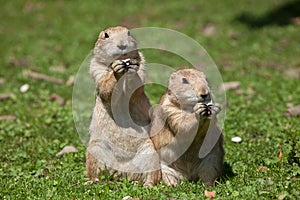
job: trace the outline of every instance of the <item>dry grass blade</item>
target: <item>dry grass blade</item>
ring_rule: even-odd
[[[66,153],[77,152],[77,149],[73,146],[65,146],[61,151],[56,154],[57,157],[61,157]]]
[[[295,117],[300,115],[300,105],[296,105],[298,106],[294,106],[289,108],[288,109],[285,113],[285,116],[290,117]]]
[[[52,93],[49,97],[50,100],[52,101],[56,101],[60,104],[59,105],[63,106],[65,101],[63,100],[65,99],[60,96],[54,93]]]
[[[226,90],[235,90],[239,88],[241,84],[239,81],[233,81],[231,82],[227,82],[223,83],[223,89]]]
[[[59,84],[63,84],[65,80],[57,78],[35,72],[29,71],[23,71],[23,75],[26,77],[32,78],[38,80],[42,80],[55,83]]]
[[[73,75],[71,75],[68,80],[67,79],[66,85],[69,86],[73,85],[75,81],[75,76]]]
[[[16,119],[16,116],[12,115],[3,115],[1,116],[0,117],[0,121],[5,121],[6,120],[11,121]]]
[[[5,83],[6,80],[4,78],[0,78],[0,85]]]
[[[15,96],[14,95],[13,93],[3,93],[1,94],[0,95],[0,100],[4,100],[9,99]]]

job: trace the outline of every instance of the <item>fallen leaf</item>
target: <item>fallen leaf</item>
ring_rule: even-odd
[[[257,169],[257,171],[264,171],[268,170],[268,167],[264,166],[259,166]]]
[[[285,47],[290,45],[291,41],[291,40],[287,38],[284,38],[279,42],[280,46]]]
[[[187,23],[188,22],[182,19],[180,19],[175,22],[177,29],[180,29],[186,27]]]
[[[60,96],[54,93],[52,93],[49,97],[50,101],[56,101],[60,104],[59,105],[63,106],[65,101],[63,100],[65,99]]]
[[[291,126],[288,122],[285,126],[285,130],[289,129]]]
[[[210,199],[214,199],[216,196],[216,191],[215,190],[211,191],[205,190],[204,193],[205,197]]]
[[[269,111],[270,110],[270,106],[268,106],[264,107],[265,112],[266,111]]]
[[[12,58],[12,60],[10,62],[13,66],[25,68],[29,66],[30,65],[29,63],[29,59],[27,58],[23,58],[19,59],[15,58]]]
[[[65,80],[53,77],[47,75],[34,72],[30,71],[23,71],[23,75],[26,77],[32,78],[38,80],[42,80],[55,83],[59,84],[63,84]]]
[[[222,87],[223,87],[224,90],[235,90],[239,88],[241,84],[239,81],[234,81],[230,82],[227,82],[223,83]]]
[[[0,117],[0,121],[9,120],[9,121],[17,119],[16,118],[16,116],[12,115],[3,115],[1,116]]]
[[[235,32],[233,32],[229,34],[229,36],[230,38],[235,40],[239,38],[240,36],[240,34]]]
[[[268,62],[267,64],[266,62],[266,67],[274,68],[281,69],[285,69],[286,66],[282,63],[274,62]],[[257,63],[257,66],[259,66],[259,63]]]
[[[300,78],[300,68],[291,68],[293,69],[288,69],[284,71],[284,75],[288,77],[295,78]]]
[[[283,154],[282,151],[282,147],[280,145],[280,149],[278,153],[277,152],[277,156],[280,160],[281,162]]]
[[[295,17],[291,19],[292,23],[295,25],[300,25],[300,16],[296,17]]]
[[[55,51],[57,52],[61,52],[63,48],[62,47],[62,46],[58,44],[58,45],[55,46]]]
[[[296,105],[298,106],[289,107],[287,111],[285,112],[285,116],[288,117],[295,117],[300,115],[300,105]]]
[[[21,145],[23,144],[23,138],[21,136],[18,141],[18,144]]]
[[[33,11],[38,10],[44,7],[44,4],[40,2],[36,3],[37,2],[26,1],[25,6],[24,4],[23,10],[25,13],[29,13]]]
[[[202,30],[203,35],[208,36],[213,36],[215,34],[216,30],[216,26],[214,24],[210,23],[206,24],[205,24]]]
[[[77,149],[73,146],[65,146],[61,151],[56,154],[57,157],[61,157],[66,153],[78,152],[77,151]]]
[[[0,100],[4,100],[9,99],[14,97],[14,94],[12,93],[4,93],[0,94]]]
[[[67,79],[66,85],[69,86],[73,85],[75,81],[75,76],[73,75],[71,75],[68,80]]]
[[[271,76],[272,75],[268,73],[264,73],[263,76],[265,78],[270,78]]]
[[[38,174],[38,178],[41,178],[46,176],[49,171],[46,167],[45,169],[42,170],[40,174]]]
[[[0,78],[0,84],[1,84],[5,83],[5,79],[4,78]]]

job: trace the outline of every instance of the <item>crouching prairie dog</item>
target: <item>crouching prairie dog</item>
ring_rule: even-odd
[[[169,186],[175,186],[179,184],[181,180],[196,181],[201,179],[204,184],[208,186],[213,185],[215,180],[221,175],[223,166],[224,151],[222,145],[223,138],[222,133],[217,124],[216,114],[220,111],[220,108],[214,104],[210,88],[206,79],[205,74],[194,69],[184,69],[173,73],[169,79],[168,90],[154,109],[150,135],[153,142],[159,154],[161,161],[162,181]],[[201,148],[205,153],[201,155],[199,153]],[[209,140],[204,140],[207,134]]]
[[[118,26],[109,28],[101,32],[93,50],[93,56],[90,65],[90,73],[96,84],[97,90],[96,104],[95,105],[89,130],[90,132],[90,138],[86,153],[86,167],[87,173],[90,179],[87,183],[92,183],[98,181],[100,172],[113,177],[126,177],[133,181],[138,181],[147,186],[151,186],[157,183],[161,178],[159,157],[149,136],[149,125],[150,121],[149,112],[151,106],[144,92],[144,65],[145,61],[143,56],[137,49],[137,42],[131,35],[127,28]]]

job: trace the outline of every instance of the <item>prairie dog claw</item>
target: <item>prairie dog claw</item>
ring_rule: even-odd
[[[138,61],[135,59],[129,59],[131,58],[127,59],[121,60],[124,64],[125,66],[134,65],[138,65]]]
[[[131,59],[123,59],[125,60],[121,60],[125,66],[129,66],[130,64]]]
[[[195,105],[193,109],[195,113],[203,116],[209,116],[213,114],[218,114],[221,110],[220,106],[218,105],[210,104],[212,103],[206,104],[203,103],[199,103]]]

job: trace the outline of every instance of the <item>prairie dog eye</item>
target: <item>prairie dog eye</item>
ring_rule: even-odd
[[[189,84],[188,80],[186,78],[182,78],[182,83],[185,84]]]
[[[108,32],[107,34],[105,31],[104,36],[104,38],[109,38]]]
[[[131,34],[129,30],[127,33],[128,36],[131,36]]]
[[[210,94],[208,93],[204,94],[201,94],[200,97],[199,102],[204,102],[210,100]]]

